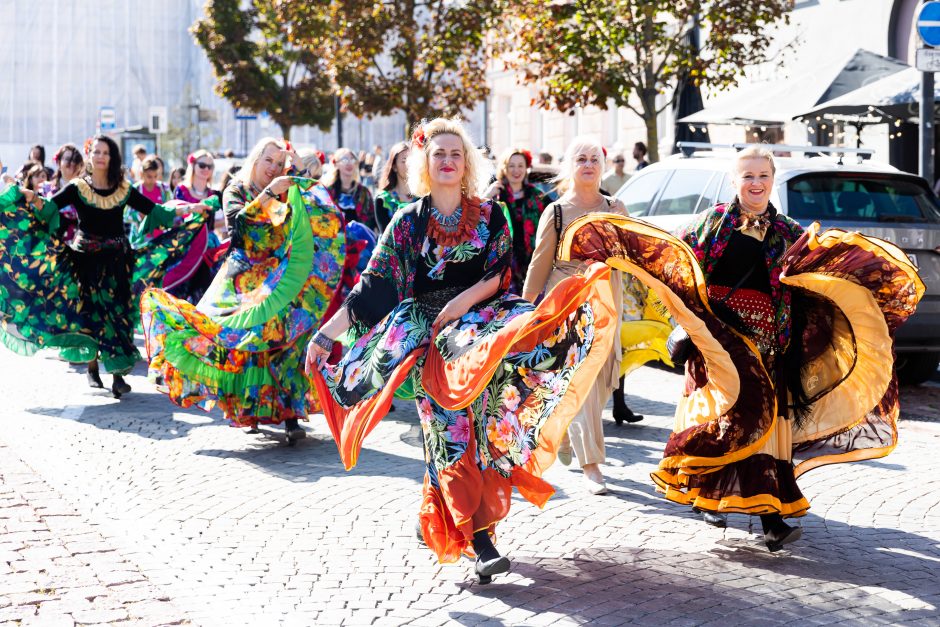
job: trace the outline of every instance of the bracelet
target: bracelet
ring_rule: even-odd
[[[263,191],[266,195],[270,196],[273,199],[277,199],[277,195],[267,187],[265,187]]]
[[[311,342],[315,344],[327,352],[331,352],[333,347],[334,340],[329,338],[319,331],[317,331],[313,337]]]

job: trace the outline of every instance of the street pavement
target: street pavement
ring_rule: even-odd
[[[86,387],[83,375],[52,357],[22,358],[6,351],[0,353],[0,387],[5,408],[0,423],[0,625],[114,624],[119,625],[603,625],[940,624],[940,384],[905,390],[899,447],[886,459],[820,468],[799,481],[812,506],[800,541],[773,555],[761,544],[759,520],[732,514],[727,530],[707,527],[690,511],[657,496],[649,479],[668,434],[681,382],[678,374],[646,367],[628,378],[629,404],[647,419],[617,428],[606,412],[609,495],[591,496],[582,488],[580,471],[556,464],[545,476],[559,490],[542,511],[517,497],[509,518],[499,527],[498,547],[513,559],[512,572],[483,587],[474,580],[470,561],[440,566],[414,533],[423,469],[418,422],[413,405],[401,402],[366,441],[357,469],[345,473],[320,415],[306,424],[310,437],[290,449],[274,428],[253,436],[224,425],[219,414],[177,409],[145,379],[142,366],[128,379],[135,391],[120,401]]]

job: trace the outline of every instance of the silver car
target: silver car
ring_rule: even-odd
[[[775,157],[776,175],[771,201],[777,209],[806,226],[817,220],[822,226],[853,230],[890,241],[902,248],[917,267],[927,289],[915,314],[898,330],[896,341],[898,377],[902,383],[920,384],[935,375],[940,361],[940,203],[924,179],[900,171],[888,165],[865,162],[848,164],[841,158],[816,156],[812,157]],[[729,202],[735,194],[729,179],[734,151],[709,146],[707,151],[686,149],[686,155],[675,155],[649,166],[633,176],[615,195],[624,203],[630,214],[671,231],[689,222],[693,216],[718,202]],[[776,152],[797,147],[763,146]]]

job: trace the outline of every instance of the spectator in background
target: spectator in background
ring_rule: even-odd
[[[551,154],[547,152],[540,152],[538,156],[538,163],[541,165],[551,165],[553,162],[553,158]]]
[[[35,192],[39,192],[47,179],[46,171],[41,162],[33,160],[25,163],[16,177],[22,182],[22,186],[31,191]]]
[[[322,151],[305,149],[299,153],[302,163],[302,167],[306,169],[308,177],[317,180],[323,177],[323,168],[326,158]]]
[[[376,185],[378,182],[384,163],[384,153],[382,147],[379,145],[375,145],[373,149],[372,178]]]
[[[637,141],[634,146],[632,155],[637,164],[636,171],[640,171],[650,164],[646,159],[648,152],[646,145],[641,141]]]
[[[176,189],[184,179],[186,171],[184,167],[177,167],[172,170],[170,174],[169,182],[170,190],[175,193]]]
[[[610,195],[615,195],[624,184],[630,177],[630,173],[625,172],[625,158],[623,154],[618,152],[614,154],[612,160],[614,168],[604,175],[601,186]]]
[[[141,180],[142,164],[147,155],[147,148],[142,144],[136,144],[131,151],[134,157],[131,167],[131,179],[136,182]]]
[[[28,161],[35,161],[41,164],[46,172],[47,179],[51,179],[54,173],[53,170],[45,165],[46,152],[43,145],[35,145],[30,150],[28,158]]]

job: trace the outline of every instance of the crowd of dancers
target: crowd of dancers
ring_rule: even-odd
[[[364,440],[398,401],[415,401],[423,432],[426,467],[418,535],[442,563],[469,556],[482,583],[511,568],[493,544],[496,525],[509,514],[513,489],[541,508],[555,491],[541,476],[555,460],[580,463],[588,492],[603,494],[605,453],[601,414],[612,394],[617,422],[640,420],[624,403],[623,382],[629,372],[651,358],[685,365],[685,387],[677,403],[675,425],[652,481],[666,498],[702,511],[705,522],[723,527],[728,513],[759,515],[769,551],[798,540],[802,530],[785,522],[809,510],[796,478],[815,466],[887,455],[897,443],[898,391],[892,368],[894,332],[914,310],[925,288],[905,255],[888,242],[849,232],[802,227],[768,203],[775,173],[773,154],[757,147],[739,152],[733,166],[735,199],[706,210],[673,235],[634,218],[604,190],[623,178],[623,155],[608,172],[607,152],[597,140],[578,138],[569,145],[548,194],[528,180],[535,164],[528,150],[510,148],[496,160],[496,174],[459,119],[440,118],[423,122],[376,167],[377,193],[353,151],[297,153],[287,141],[263,138],[220,189],[212,188],[214,161],[208,150],[192,153],[178,181],[163,184],[163,162],[155,155],[137,154],[128,181],[117,144],[105,135],[57,150],[51,173],[38,153],[0,197],[0,341],[21,355],[54,348],[69,362],[87,365],[88,384],[102,388],[99,362],[112,377],[111,391],[117,398],[131,391],[123,377],[140,359],[133,330],[143,330],[151,379],[181,407],[221,408],[226,421],[254,432],[260,424],[283,424],[289,444],[306,436],[301,423],[322,412],[347,469],[355,466]]]

